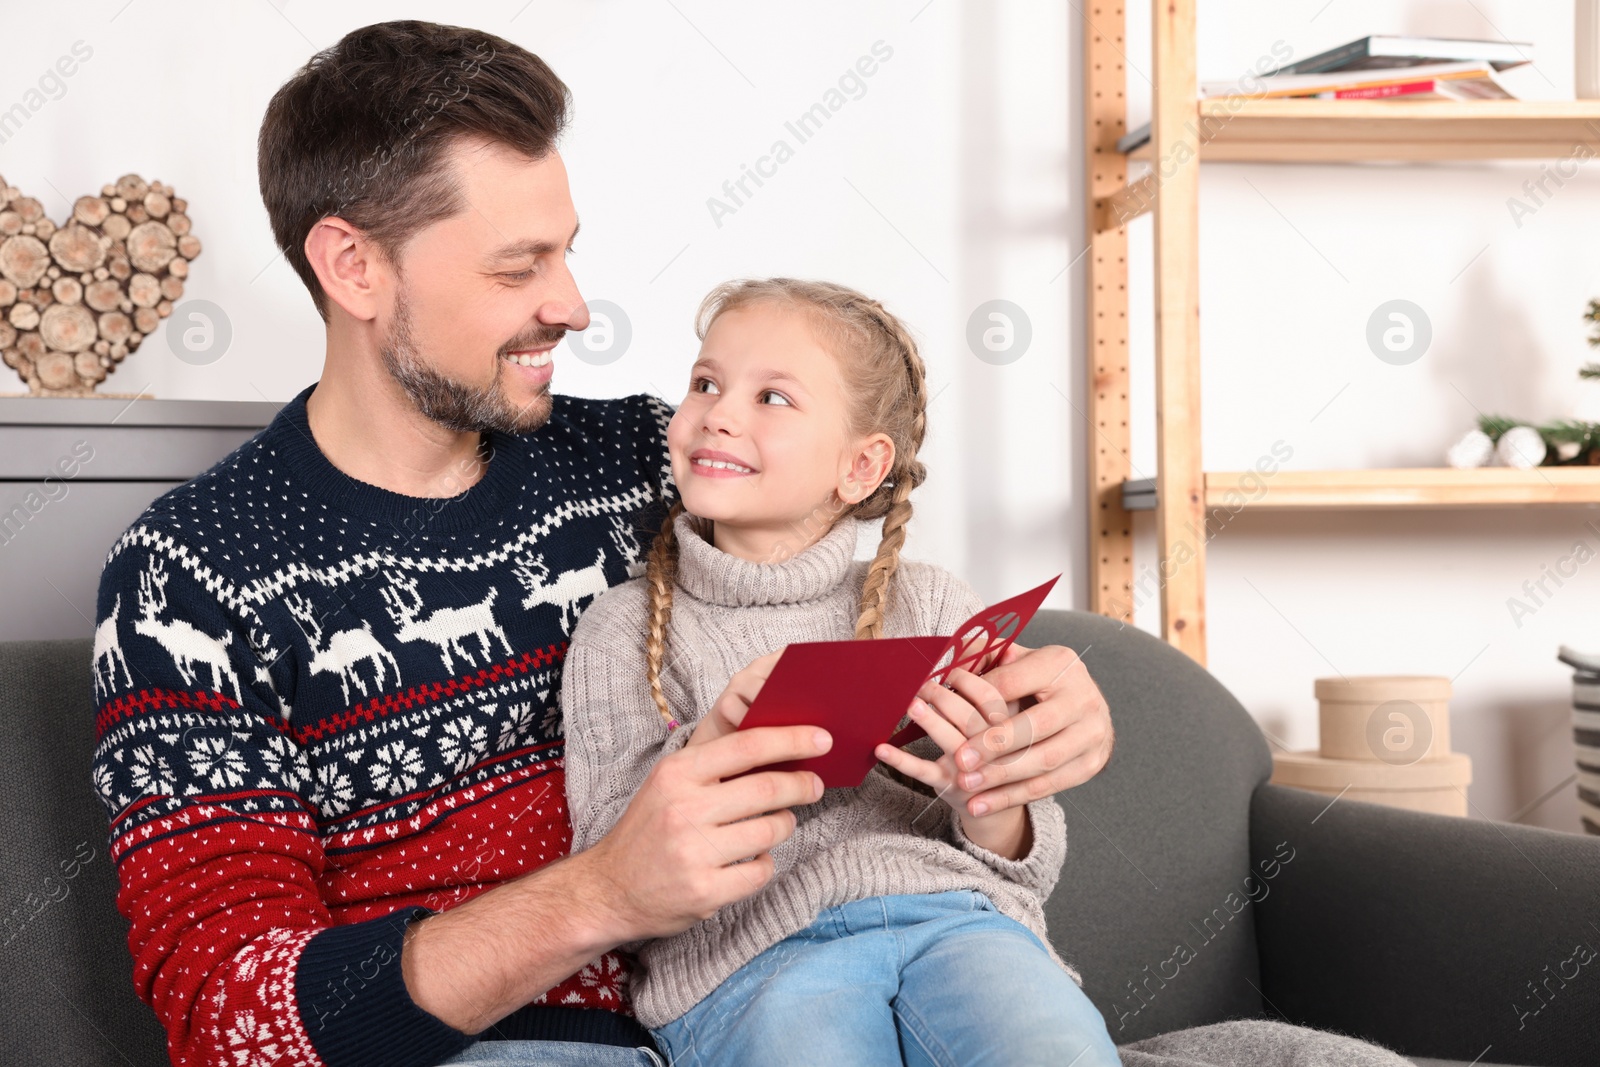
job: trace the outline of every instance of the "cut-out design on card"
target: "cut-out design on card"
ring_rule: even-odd
[[[945,685],[951,671],[959,667],[981,675],[993,668],[1019,636],[1059,577],[981,611],[958,627],[952,637],[885,638],[872,641],[807,642],[787,645],[739,727],[816,724],[828,730],[834,739],[832,749],[821,757],[771,765],[768,769],[808,769],[820,774],[826,787],[859,786],[876,762],[875,747],[886,741],[900,747],[926,735],[918,725],[905,725],[905,713],[916,695],[929,680]]]

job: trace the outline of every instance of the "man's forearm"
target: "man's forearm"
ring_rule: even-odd
[[[607,927],[599,886],[593,879],[586,852],[563,859],[483,893],[461,905],[413,924],[407,931],[402,950],[402,975],[414,1003],[445,1023],[467,1034],[480,1033],[626,939]]]

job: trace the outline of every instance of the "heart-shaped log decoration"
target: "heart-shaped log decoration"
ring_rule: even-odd
[[[102,188],[101,196],[80,196],[66,225],[58,226],[46,216],[41,202],[0,181],[0,357],[27,382],[31,395],[86,396],[169,315],[182,294],[190,263],[201,251],[200,241],[191,232],[186,201],[174,197],[172,187],[129,174]]]

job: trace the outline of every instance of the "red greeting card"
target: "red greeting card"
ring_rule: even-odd
[[[959,667],[980,675],[987,672],[1021,633],[1060,575],[1043,584],[974,614],[951,637],[908,637],[873,640],[798,643],[787,645],[739,727],[814,725],[827,729],[834,739],[831,750],[820,757],[771,765],[768,769],[816,771],[827,787],[859,786],[877,761],[873,751],[880,742],[903,745],[925,735],[914,723],[896,731],[918,691],[930,680],[943,684],[950,671]]]

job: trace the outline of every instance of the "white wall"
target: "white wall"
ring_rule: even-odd
[[[1065,571],[1053,605],[1085,606],[1082,315],[1080,6],[1033,0],[908,0],[761,5],[685,0],[316,4],[298,0],[217,4],[110,0],[84,5],[17,5],[5,16],[15,58],[0,69],[0,110],[25,99],[42,73],[81,39],[94,54],[0,149],[0,173],[64,218],[72,199],[129,170],[176,185],[205,244],[187,293],[224,306],[235,331],[229,354],[206,368],[181,363],[153,338],[103,388],[178,397],[284,400],[317,376],[322,328],[297,278],[275,251],[256,187],[254,138],[269,95],[314,51],[365,22],[409,16],[476,25],[539,52],[575,91],[577,119],[563,147],[584,229],[573,265],[587,296],[623,305],[635,330],[629,353],[604,368],[558,357],[557,389],[594,396],[651,390],[677,402],[695,346],[690,315],[710,286],[733,275],[786,273],[843,280],[885,300],[919,331],[936,393],[911,553],[953,567],[992,599]],[[1209,167],[1204,178],[1203,242],[1206,467],[1242,467],[1282,438],[1300,467],[1431,464],[1481,407],[1536,419],[1565,413],[1585,351],[1580,310],[1600,282],[1582,227],[1600,217],[1600,187],[1586,170],[1519,229],[1504,208],[1533,165],[1414,167]],[[1582,513],[1524,512],[1428,516],[1240,517],[1210,546],[1210,666],[1273,735],[1294,748],[1315,744],[1314,676],[1395,671],[1457,674],[1456,744],[1475,758],[1474,804],[1488,817],[1509,817],[1571,773],[1566,672],[1552,658],[1560,641],[1600,646],[1592,574],[1585,570],[1518,629],[1504,602],[1584,534]],[[1201,75],[1233,78],[1280,38],[1302,55],[1369,32],[1413,31],[1537,41],[1538,69],[1511,75],[1525,96],[1570,96],[1570,4],[1211,0],[1202,4]],[[705,202],[786,134],[784,123],[814,104],[878,40],[894,50],[864,88],[720,227]],[[1361,340],[1370,309],[1395,295],[1418,301],[1435,323],[1433,350],[1409,368],[1378,363]],[[1135,465],[1153,474],[1147,221],[1134,225]],[[979,361],[964,341],[969,314],[994,297],[1023,306],[1034,334],[1028,351],[1004,367]],[[1525,821],[1575,828],[1570,786],[1523,816]],[[1133,34],[1129,58],[1148,73],[1147,37]],[[1130,99],[1145,112],[1149,86],[1130,70]],[[1154,562],[1148,526],[1141,522],[1141,567]],[[1138,618],[1154,628],[1154,602]]]

